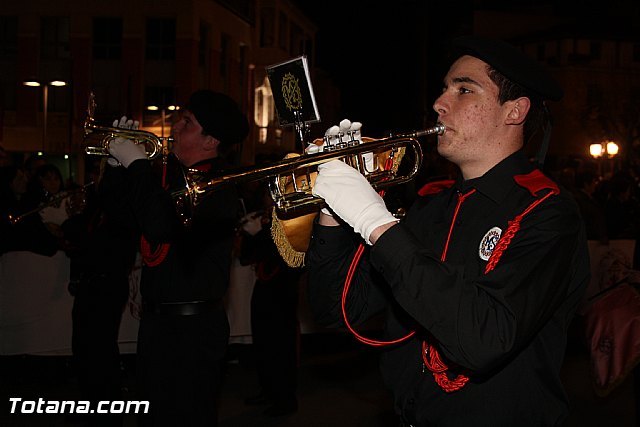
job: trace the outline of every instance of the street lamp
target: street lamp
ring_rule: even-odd
[[[165,124],[167,116],[166,115],[166,111],[174,111],[179,110],[179,107],[175,105],[169,105],[164,107],[160,107],[156,105],[150,105],[146,107],[148,111],[156,111],[160,110],[161,114],[161,137],[164,138],[164,134]]]
[[[66,86],[67,82],[60,80],[54,80],[49,82],[43,83],[42,82],[32,79],[23,82],[23,85],[29,87],[43,87],[43,127],[42,146],[42,150],[46,151],[47,126],[48,112],[48,90],[49,86],[59,87]]]
[[[618,144],[613,141],[607,140],[600,143],[591,144],[589,148],[590,155],[596,160],[601,159],[602,162],[605,159],[612,159],[618,154],[619,150]],[[612,164],[612,173],[614,168]]]

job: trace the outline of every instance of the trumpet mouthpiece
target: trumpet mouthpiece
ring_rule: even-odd
[[[419,137],[426,136],[434,134],[439,135],[443,135],[446,131],[446,126],[441,123],[437,123],[436,125],[430,128],[421,131],[417,131],[415,134],[416,137]]]

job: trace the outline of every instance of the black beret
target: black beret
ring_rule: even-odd
[[[557,101],[563,97],[563,90],[551,76],[544,66],[526,55],[516,47],[501,40],[472,36],[465,36],[453,40],[453,46],[454,60],[464,55],[469,55],[482,60],[513,82],[518,84],[534,95],[544,100],[546,99]]]
[[[198,90],[192,94],[184,108],[192,113],[202,127],[204,134],[210,135],[219,140],[222,144],[229,145],[236,144],[242,141],[248,134],[249,128],[246,116],[243,114],[236,102],[227,95],[209,90]]]

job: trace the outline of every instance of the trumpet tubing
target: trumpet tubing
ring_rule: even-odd
[[[172,138],[165,138],[159,137],[150,132],[139,130],[122,129],[120,128],[95,125],[92,120],[84,123],[84,132],[85,152],[90,155],[109,156],[109,145],[117,138],[123,138],[131,140],[135,143],[144,145],[146,154],[151,160],[164,152],[168,152],[168,144],[172,142]]]
[[[67,198],[72,198],[78,196],[82,196],[82,200],[80,203],[84,206],[78,207],[72,206],[69,208],[80,212],[84,207],[87,188],[95,184],[91,182],[79,188],[65,191],[63,191],[51,197],[51,199],[46,202],[42,203],[35,208],[17,215],[8,215],[8,219],[11,225],[16,225],[28,216],[35,214],[48,207],[54,206],[59,207],[62,202]]]
[[[170,138],[159,137],[153,133],[141,130],[125,129],[121,128],[95,125],[94,114],[96,106],[94,93],[90,93],[87,110],[87,114],[84,124],[84,135],[83,139],[85,146],[85,152],[90,155],[109,156],[109,145],[117,138],[123,138],[131,140],[135,143],[144,145],[146,154],[151,160],[161,154],[167,154],[169,150],[169,144],[174,140]]]

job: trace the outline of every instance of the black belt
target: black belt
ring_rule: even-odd
[[[143,302],[142,307],[143,314],[147,313],[150,314],[171,315],[186,316],[195,315],[213,312],[221,306],[220,302],[214,301],[192,301],[190,302],[162,303],[155,304]]]

